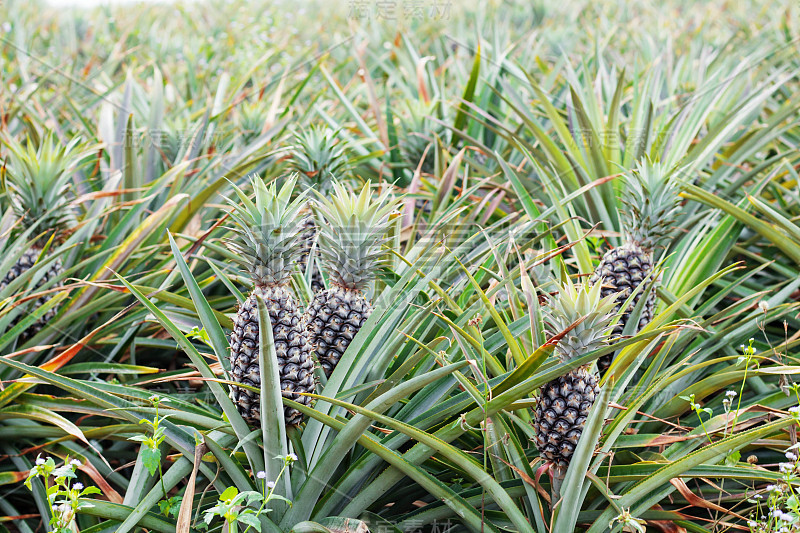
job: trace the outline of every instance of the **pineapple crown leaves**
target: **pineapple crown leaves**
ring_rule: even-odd
[[[302,176],[301,185],[307,188],[312,187],[323,194],[330,190],[331,181],[333,177],[341,174],[347,170],[348,162],[346,155],[346,143],[339,140],[339,130],[334,131],[327,128],[313,126],[294,134],[294,144],[291,151],[290,167]]]
[[[431,142],[436,146],[436,138],[446,139],[448,129],[435,119],[438,103],[434,101],[429,103],[422,101],[412,100],[406,103],[409,111],[407,116],[401,118],[400,121],[404,135],[401,139],[400,146],[403,151],[416,162],[421,158],[425,150]],[[428,158],[433,159],[432,152],[428,153]]]
[[[396,208],[396,201],[390,201],[391,192],[388,188],[375,199],[371,194],[371,185],[368,181],[358,193],[353,192],[335,180],[332,185],[333,195],[329,198],[317,192],[317,199],[311,204],[319,230],[318,247],[321,262],[331,277],[332,282],[343,287],[362,291],[376,276],[378,269],[382,267],[386,260],[386,254],[382,247],[389,239],[386,235],[392,219],[390,215]]]
[[[68,192],[71,185],[73,173],[97,147],[82,145],[77,137],[65,145],[59,143],[51,132],[44,136],[36,147],[29,137],[24,145],[8,135],[1,140],[9,152],[5,160],[6,169],[2,185],[3,189],[7,194],[14,212],[21,220],[25,227],[38,223],[40,228],[57,232],[66,228],[74,223],[75,215]]]
[[[263,102],[259,101],[253,101],[239,107],[238,122],[244,133],[248,135],[256,135],[260,134],[265,122],[267,121],[267,112],[264,107]]]
[[[420,99],[409,99],[405,101],[407,113],[400,117],[401,125],[408,131],[421,131],[435,130],[435,134],[444,134],[449,130],[437,120],[447,120],[446,109],[441,99],[434,98],[428,101]]]
[[[601,284],[575,286],[568,277],[566,283],[559,286],[556,294],[545,308],[545,322],[548,327],[548,333],[551,337],[563,334],[555,350],[558,357],[564,362],[584,355],[605,345],[609,338],[608,334],[617,316],[616,309],[616,294],[601,298]]]
[[[622,223],[628,240],[639,245],[644,251],[651,251],[660,245],[672,233],[672,226],[677,218],[681,208],[677,181],[672,179],[672,175],[662,163],[645,162],[637,164],[637,168],[625,175],[625,187],[621,200],[625,207],[622,211]]]
[[[252,175],[251,182],[255,195],[255,203],[236,185],[232,184],[239,201],[230,198],[226,199],[232,207],[230,214],[237,227],[233,228],[241,238],[237,241],[226,241],[227,246],[238,256],[234,259],[249,271],[256,286],[278,285],[287,283],[294,265],[299,259],[302,252],[300,237],[304,227],[297,214],[305,207],[306,193],[301,193],[292,201],[292,196],[297,180],[297,176],[291,176],[279,190],[274,180],[268,187],[258,175]]]

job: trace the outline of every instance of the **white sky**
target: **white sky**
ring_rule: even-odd
[[[172,0],[46,0],[47,3],[53,6],[71,6],[88,7],[100,5],[118,4],[145,3],[172,3]]]

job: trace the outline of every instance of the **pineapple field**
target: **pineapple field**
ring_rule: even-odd
[[[0,4],[0,491],[0,533],[206,532],[237,533],[404,533],[799,532],[800,525],[800,5],[790,0],[600,2],[396,0],[284,1],[206,0],[85,6],[8,0]]]

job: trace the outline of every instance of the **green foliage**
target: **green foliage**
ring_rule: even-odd
[[[244,526],[248,529],[252,527],[261,532],[261,525],[257,518],[257,513],[251,509],[247,508],[241,509],[243,505],[248,505],[259,504],[264,500],[264,496],[260,493],[256,491],[247,491],[239,493],[237,487],[229,487],[219,495],[219,502],[204,513],[204,520],[207,525],[211,523],[215,516],[219,516],[227,523],[229,532],[237,533],[240,526]]]
[[[167,417],[159,417],[158,410],[160,403],[169,401],[169,399],[160,398],[157,396],[153,396],[149,399],[155,409],[155,416],[153,420],[143,419],[138,423],[151,427],[151,435],[136,435],[127,439],[129,440],[142,443],[142,460],[144,465],[151,475],[160,470],[161,462],[161,453],[159,449],[165,438],[165,429],[161,424]]]
[[[182,502],[182,497],[178,496],[174,496],[167,499],[162,500],[158,502],[158,506],[160,511],[164,516],[169,517],[177,517],[178,512],[180,506]]]
[[[800,167],[798,6],[787,0],[774,3],[671,0],[637,7],[611,2],[451,2],[451,11],[420,18],[399,11],[394,21],[348,13],[350,7],[313,0],[294,5],[208,2],[66,10],[17,0],[1,3],[3,213],[0,217],[0,272],[4,278],[31,245],[42,249],[32,267],[0,285],[0,531],[10,516],[21,533],[33,533],[42,523],[57,531],[304,532],[457,530],[541,532],[747,529],[772,533],[798,529],[800,390],[798,295],[800,288]],[[337,278],[331,266],[345,258],[369,282],[374,309],[328,379],[321,372],[312,407],[287,399],[273,367],[274,345],[265,332],[260,351],[262,427],[248,426],[229,397],[231,318],[255,282],[284,281],[302,308],[309,305],[313,269],[301,272],[302,208],[317,195],[319,267],[326,283]],[[555,480],[533,443],[532,415],[541,386],[607,355],[613,358],[564,478]],[[652,320],[635,335],[607,338],[608,312],[587,280],[606,250],[632,237],[655,247],[652,293],[657,301]],[[305,424],[286,429],[281,414],[286,404],[303,412]],[[20,333],[52,309],[58,310],[41,331],[26,339]],[[589,346],[570,346],[572,331],[597,330]],[[39,283],[58,260],[65,272]],[[628,321],[638,323],[644,307],[636,305]],[[363,228],[356,240],[341,229]],[[379,256],[381,268],[363,268]]]
[[[75,470],[81,466],[81,462],[75,459],[70,461],[68,455],[63,465],[57,467],[55,460],[51,457],[44,458],[37,456],[36,463],[30,471],[24,483],[27,488],[32,490],[32,481],[40,477],[43,482],[49,508],[49,525],[55,533],[72,533],[76,513],[93,505],[85,501],[79,501],[80,498],[102,493],[97,487],[92,486],[84,487],[82,483],[74,481],[77,477]]]

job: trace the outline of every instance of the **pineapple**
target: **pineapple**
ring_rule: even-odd
[[[581,435],[589,412],[600,391],[598,383],[599,376],[586,365],[574,369],[544,385],[540,390],[534,416],[535,442],[541,456],[552,464],[554,477],[562,479]],[[616,303],[614,295],[602,298],[600,285],[575,287],[569,279],[545,309],[546,322],[551,336],[568,331],[555,348],[556,355],[564,363],[600,348],[608,342]]]
[[[27,228],[34,225],[37,236],[31,245],[5,274],[0,284],[0,291],[36,264],[44,248],[51,239],[56,243],[60,242],[68,228],[75,223],[75,213],[71,204],[70,191],[73,173],[92,151],[92,147],[80,146],[78,138],[64,146],[60,145],[52,134],[47,134],[36,147],[29,138],[24,146],[8,136],[2,139],[9,153],[5,160],[6,171],[2,187],[15,214],[20,220],[21,226]],[[56,287],[62,286],[60,280],[51,286],[51,282],[64,274],[61,259],[55,259],[36,283],[34,291],[45,286]],[[57,308],[52,308],[20,335],[19,343],[24,343],[44,328],[57,312]],[[51,292],[36,299],[33,305],[40,308],[53,296]],[[19,315],[10,324],[11,328],[23,315]]]
[[[331,287],[316,294],[307,311],[306,319],[310,340],[326,376],[330,376],[345,351],[372,312],[372,306],[363,293],[375,276],[385,259],[385,253],[381,248],[387,240],[386,234],[395,205],[387,201],[389,192],[385,192],[376,199],[371,198],[369,182],[364,186],[359,194],[352,193],[339,183],[333,183],[333,198],[320,197],[314,205],[315,216],[320,229],[318,245],[322,265],[329,277]]]
[[[625,175],[625,186],[622,199],[626,209],[621,212],[625,243],[606,252],[591,278],[590,282],[603,284],[602,296],[617,295],[617,312],[636,289],[653,270],[653,252],[669,235],[680,208],[680,201],[676,185],[664,167],[658,163],[645,163],[637,166],[634,171]],[[655,291],[651,290],[634,331],[634,335],[652,320],[656,298]],[[644,292],[643,286],[623,313],[620,321],[614,328],[613,335],[618,336],[622,334],[632,312]],[[608,355],[598,360],[598,366],[603,374],[610,365],[612,356]]]
[[[235,315],[233,331],[230,338],[231,356],[231,372],[234,381],[258,387],[260,383],[260,370],[258,357],[259,327],[256,295],[260,295],[266,303],[270,315],[283,396],[306,405],[310,404],[311,397],[298,395],[315,391],[314,365],[302,315],[288,287],[292,268],[299,258],[302,251],[300,240],[302,225],[296,220],[305,200],[305,194],[299,195],[295,200],[291,199],[297,178],[289,179],[279,191],[274,182],[268,188],[258,176],[253,176],[252,183],[255,193],[255,204],[237,187],[233,186],[242,204],[229,200],[233,208],[231,215],[238,227],[239,241],[227,243],[237,257],[237,261],[248,270],[254,283],[254,289]],[[260,421],[260,394],[233,385],[230,396],[244,418],[253,425]],[[294,408],[284,407],[284,415],[287,426],[298,426],[302,421],[302,414]]]
[[[300,185],[305,190],[311,188],[324,195],[329,194],[332,177],[346,171],[348,164],[345,151],[345,144],[338,139],[338,131],[334,132],[330,130],[312,127],[304,131],[295,134],[295,143],[291,152],[290,167],[299,173],[301,177]],[[317,233],[317,228],[313,217],[310,213],[306,213],[303,220],[304,231],[301,240],[303,244],[303,253],[300,258],[301,270],[305,273],[307,266],[311,260]],[[311,276],[311,290],[315,293],[324,288],[321,275],[316,265]]]

